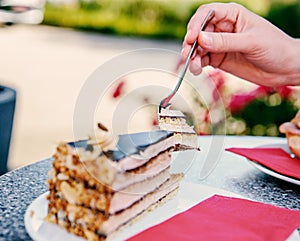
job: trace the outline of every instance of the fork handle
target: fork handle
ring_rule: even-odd
[[[195,51],[198,44],[198,40],[196,39],[193,44],[191,49],[188,55],[187,59],[185,63],[182,71],[180,75],[179,80],[176,85],[174,89],[174,92],[177,92],[185,75],[189,65],[191,59]],[[201,26],[200,27],[200,31],[206,30],[205,29],[210,21],[214,16],[215,13],[214,10],[211,9],[206,16]],[[171,94],[170,97],[172,94],[171,92]]]
[[[180,76],[179,80],[176,85],[174,91],[176,92],[179,88],[182,81],[184,77],[188,67],[191,59],[195,51],[198,44],[198,40],[196,39],[194,42],[192,47],[189,53],[186,61]],[[201,26],[200,27],[200,31],[206,30],[205,29],[210,21],[214,16],[215,13],[214,10],[211,9],[206,16]]]
[[[191,48],[186,61],[180,75],[176,85],[173,91],[164,99],[160,102],[159,107],[159,113],[161,112],[161,108],[166,108],[169,104],[169,102],[176,93],[178,90],[183,80],[189,65],[191,59],[193,55],[198,44],[197,38],[193,44],[192,48]],[[205,30],[209,22],[214,16],[215,13],[214,10],[210,10],[206,16],[201,26],[200,27],[200,31]]]

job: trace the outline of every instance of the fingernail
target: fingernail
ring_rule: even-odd
[[[191,31],[192,30],[188,29],[185,35],[184,40],[187,41],[185,40],[189,39],[191,32]]]
[[[189,37],[190,33],[191,33],[191,29],[188,29],[186,35],[186,37]]]
[[[201,39],[203,44],[207,47],[212,47],[213,43],[213,40],[211,34],[207,33],[208,32],[201,31],[200,36]]]
[[[183,55],[185,48],[183,47],[181,51],[181,55]]]

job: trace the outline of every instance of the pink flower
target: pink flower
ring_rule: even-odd
[[[280,87],[276,88],[276,89],[278,93],[281,97],[281,98],[285,99],[289,99],[293,91],[293,89],[287,86],[284,86]]]
[[[276,93],[276,92],[284,99],[289,99],[293,91],[293,89],[287,86],[283,86],[275,88],[269,87],[260,86],[251,93],[255,94],[258,97],[264,96],[270,94]]]
[[[152,122],[152,126],[157,126],[158,124],[157,118],[153,118]]]
[[[210,121],[210,115],[208,110],[207,109],[205,113],[204,120],[203,121],[207,123],[211,122]]]
[[[277,92],[282,98],[287,99],[290,97],[293,91],[290,87],[285,86],[276,88],[276,89],[271,87],[259,86],[254,90],[246,94],[240,94],[234,95],[232,96],[230,101],[229,108],[233,114],[241,111],[248,104],[252,101],[254,100]]]
[[[215,85],[213,90],[212,93],[213,101],[216,102],[220,99],[220,93],[222,93],[222,90],[224,86],[225,82],[225,76],[224,72],[218,69],[216,69],[214,70],[208,74],[208,77],[213,81]]]
[[[181,57],[177,63],[175,67],[175,72],[177,73],[181,67],[185,62],[185,60]]]
[[[252,93],[248,94],[244,94],[234,95],[232,96],[229,104],[229,108],[232,113],[236,113],[242,111],[245,106],[256,98],[256,97],[257,96]]]
[[[270,87],[262,86],[257,87],[256,89],[249,93],[249,94],[254,95],[257,97],[261,97],[271,93],[274,92],[274,89]]]
[[[122,94],[125,83],[124,81],[121,81],[117,86],[113,92],[112,96],[113,98],[117,98]]]
[[[200,132],[199,131],[198,135],[202,136],[206,136],[211,134],[210,133]]]
[[[213,71],[208,74],[208,77],[214,82],[217,89],[221,89],[224,85],[225,81],[225,75],[223,71],[219,69],[214,69]]]

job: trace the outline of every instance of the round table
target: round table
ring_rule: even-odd
[[[203,184],[226,190],[254,200],[286,208],[300,210],[300,189],[298,185],[287,182],[268,175],[257,169],[253,164],[242,157],[223,150],[228,147],[253,147],[263,145],[270,145],[277,144],[286,145],[286,138],[266,137],[232,136],[200,136],[199,141],[201,149],[199,156],[190,162],[188,161],[184,171],[186,181],[194,182]],[[0,240],[7,241],[20,240],[24,241],[31,240],[26,231],[24,223],[24,214],[29,204],[40,195],[46,192],[48,188],[46,182],[48,177],[48,173],[51,168],[52,158],[49,158],[12,171],[0,177]],[[212,169],[207,177],[200,176],[202,165],[209,161]]]

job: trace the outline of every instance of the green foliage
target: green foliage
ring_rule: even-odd
[[[160,1],[152,1],[132,0],[130,1],[112,1],[110,4],[109,1],[80,1],[78,5],[73,6],[55,5],[47,4],[44,17],[44,24],[74,28],[84,30],[88,30],[125,35],[130,35],[151,37],[164,38],[182,39],[186,31],[186,26],[188,19],[186,14],[181,14],[181,11],[178,11],[178,5],[171,6],[168,2]],[[190,13],[189,8],[185,12]]]
[[[276,2],[272,4],[268,13],[265,17],[271,22],[275,25],[277,26],[285,32],[294,37],[300,37],[300,2],[298,1],[287,4]]]
[[[57,5],[49,3],[46,6],[44,18],[44,24],[87,30],[124,35],[130,35],[161,38],[169,38],[181,40],[184,36],[186,31],[186,26],[190,18],[201,4],[212,2],[211,0],[186,1],[174,0],[170,1],[164,0],[106,0],[79,0],[77,4],[67,5]],[[285,3],[277,1],[272,1],[269,12],[264,16],[284,31],[295,37],[300,37],[300,1]],[[238,2],[251,9],[256,3],[239,0]],[[221,2],[231,2],[229,1],[218,1]]]
[[[208,90],[207,94],[211,96],[211,101],[204,103],[201,98],[195,98],[191,110],[191,114],[198,113],[194,115],[193,124],[199,134],[246,135],[273,136],[283,136],[279,131],[280,125],[293,119],[300,107],[300,88],[296,87],[283,86],[274,88],[272,87],[256,86],[249,90],[243,89],[232,91],[228,91],[232,84],[227,78],[229,76],[224,72],[218,69],[214,69],[207,74],[207,81],[214,83],[214,87]]]
[[[77,4],[67,5],[58,5],[49,3],[46,5],[43,24],[66,27],[84,30],[88,30],[123,35],[129,35],[162,38],[177,39],[182,40],[186,32],[187,23],[200,5],[212,1],[186,1],[174,0],[170,1],[156,0],[149,1],[141,0],[79,0]]]
[[[103,5],[102,1],[98,0],[91,1],[79,0],[79,4],[80,8],[88,11],[97,11],[102,10],[100,9],[104,6]]]
[[[241,112],[234,115],[235,118],[244,121],[246,125],[246,128],[243,134],[250,135],[258,135],[262,136],[266,135],[273,136],[284,136],[278,132],[278,128],[282,123],[290,121],[297,113],[297,109],[295,105],[289,100],[285,99],[280,100],[280,102],[274,105],[270,103],[269,97],[262,99],[256,99],[248,104]]]

